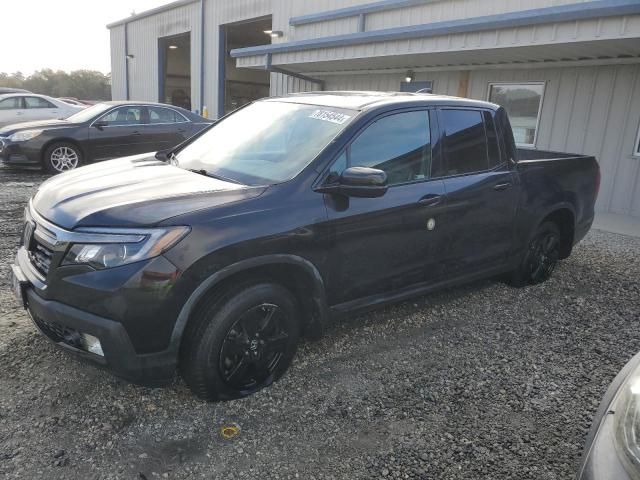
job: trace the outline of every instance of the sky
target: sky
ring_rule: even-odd
[[[80,69],[97,70],[107,74],[110,70],[110,53],[108,23],[128,17],[133,10],[137,13],[169,3],[174,0],[0,0],[3,21],[0,30],[0,72],[14,73],[20,70],[25,76],[43,68],[70,71]]]

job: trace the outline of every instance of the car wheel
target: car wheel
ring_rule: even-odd
[[[559,228],[554,222],[543,222],[536,231],[532,239],[520,265],[512,274],[509,283],[514,286],[519,287],[541,283],[547,280],[552,274],[559,260],[560,255],[561,235]]]
[[[300,330],[296,300],[287,289],[277,284],[264,282],[240,287],[210,298],[199,308],[187,327],[181,351],[179,366],[183,377],[192,391],[201,398],[208,400],[228,400],[244,397],[268,386],[282,376],[290,365],[295,354]]]
[[[64,142],[66,143],[55,143],[48,147],[44,156],[44,165],[47,171],[51,173],[56,174],[75,169],[82,164],[82,155],[80,149],[74,144]]]

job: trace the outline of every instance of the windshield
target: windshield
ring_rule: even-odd
[[[221,121],[192,143],[188,145],[176,155],[175,162],[179,167],[201,171],[248,185],[262,185],[280,183],[291,179],[306,167],[338,133],[342,131],[358,112],[339,108],[270,101],[260,101],[241,109]]]
[[[103,112],[104,112],[112,106],[107,104],[100,103],[91,106],[76,113],[68,117],[66,120],[70,122],[77,123],[82,123],[91,120],[94,116],[98,115]]]

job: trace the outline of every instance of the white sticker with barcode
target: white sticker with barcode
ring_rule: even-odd
[[[336,112],[324,110],[315,110],[308,118],[312,118],[330,122],[338,124],[343,124],[352,117],[351,116],[344,114]]]

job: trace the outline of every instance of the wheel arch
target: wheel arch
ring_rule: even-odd
[[[209,276],[197,287],[184,304],[175,323],[170,342],[170,349],[178,352],[181,346],[183,334],[193,313],[204,300],[217,289],[230,287],[234,283],[240,282],[252,278],[260,278],[271,279],[291,290],[303,309],[306,321],[302,326],[304,334],[313,338],[320,336],[328,318],[328,309],[326,301],[324,283],[320,273],[313,263],[296,255],[275,254],[252,258],[229,265]]]

